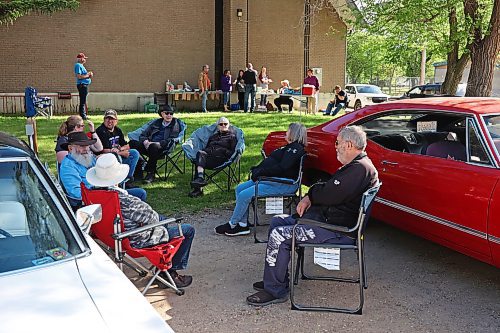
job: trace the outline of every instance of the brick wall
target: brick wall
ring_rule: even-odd
[[[0,27],[0,92],[22,92],[27,85],[33,85],[41,92],[76,91],[73,69],[76,53],[85,52],[89,58],[85,66],[95,74],[90,92],[151,92],[163,90],[165,81],[169,79],[178,85],[187,80],[192,86],[197,86],[197,76],[203,64],[207,63],[214,69],[214,1],[179,1],[152,0],[145,2],[126,0],[119,2],[111,0],[82,1],[79,10],[58,12],[50,16],[29,15],[18,20],[12,25]],[[289,79],[294,87],[302,83],[303,49],[303,26],[298,22],[303,11],[303,0],[253,0],[249,2],[248,21],[248,57],[257,70],[265,64],[275,82],[272,87],[276,89],[281,79]],[[343,83],[345,72],[345,43],[343,37],[345,26],[336,15],[322,13],[318,23],[312,27],[310,64],[324,69],[323,80],[325,89],[331,90],[333,84]],[[224,68],[229,68],[235,77],[239,68],[244,68],[246,57],[246,43],[247,23],[237,20],[236,8],[243,9],[243,21],[247,19],[247,0],[224,1]],[[325,37],[331,24],[341,33],[337,35]]]

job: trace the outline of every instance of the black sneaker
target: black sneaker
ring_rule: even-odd
[[[242,227],[238,223],[235,227],[225,232],[225,235],[230,236],[237,236],[246,235],[250,234],[250,230],[249,226]]]
[[[214,230],[217,235],[225,235],[226,231],[230,230],[232,229],[230,223],[229,225],[229,221],[228,223],[223,224],[216,227]]]
[[[144,183],[148,184],[153,182],[155,178],[155,176],[154,172],[148,172],[146,176],[143,180]]]
[[[195,188],[187,195],[192,198],[199,197],[203,195],[203,190],[200,188]]]
[[[192,186],[201,187],[206,186],[208,183],[204,178],[200,177],[196,177],[192,182],[191,180],[191,184]]]

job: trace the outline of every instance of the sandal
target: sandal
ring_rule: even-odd
[[[247,298],[247,302],[249,305],[258,306],[266,306],[271,304],[280,303],[286,302],[288,299],[288,295],[282,298],[276,298],[265,291],[260,291],[248,297]]]

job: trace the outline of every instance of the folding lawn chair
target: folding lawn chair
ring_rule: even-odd
[[[206,169],[205,172],[207,182],[215,184],[220,190],[224,190],[222,186],[216,181],[215,177],[220,173],[227,175],[227,191],[230,191],[232,184],[239,184],[241,177],[241,171],[240,158],[245,148],[244,135],[242,130],[234,125],[230,125],[229,131],[236,131],[237,143],[235,149],[235,151],[230,158],[219,166],[212,169]],[[195,178],[195,161],[197,152],[205,148],[211,135],[215,134],[217,131],[217,124],[212,124],[201,127],[194,131],[189,139],[182,144],[182,149],[184,150],[185,154],[192,164],[192,180]]]
[[[27,87],[25,90],[25,107],[26,117],[35,117],[39,115],[46,116],[49,120],[52,115],[52,99],[49,97],[38,97],[36,88],[31,87]]]
[[[118,194],[116,191],[106,190],[88,190],[83,183],[81,185],[83,202],[87,205],[94,204],[100,204],[102,207],[102,218],[100,222],[92,225],[91,234],[104,245],[109,252],[113,251],[115,261],[123,271],[123,263],[137,272],[140,276],[153,275],[142,292],[143,296],[155,280],[157,280],[175,291],[176,295],[184,295],[184,289],[178,289],[168,271],[172,266],[172,258],[176,253],[184,239],[180,223],[182,219],[174,218],[169,218],[154,224],[148,225],[129,231],[124,230],[124,226],[120,206]],[[180,236],[170,239],[168,243],[153,246],[144,248],[136,248],[132,247],[128,238],[140,232],[146,231],[158,226],[176,222],[178,225]],[[144,267],[136,258],[142,257],[147,258],[152,265],[149,269]],[[168,282],[159,275],[163,271],[168,278]]]

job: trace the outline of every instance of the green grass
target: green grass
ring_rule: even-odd
[[[187,138],[196,129],[204,125],[213,123],[221,116],[227,116],[233,125],[240,127],[244,131],[245,137],[246,149],[241,159],[241,172],[242,180],[246,180],[250,167],[259,163],[261,159],[260,153],[263,141],[269,132],[273,131],[286,130],[290,122],[302,122],[307,128],[321,123],[326,120],[321,114],[317,116],[280,113],[254,113],[250,114],[213,112],[208,114],[198,113],[179,113],[175,115],[187,123]],[[195,213],[205,208],[215,208],[234,204],[234,191],[220,191],[215,185],[211,184],[205,187],[204,196],[197,198],[189,198],[191,164],[186,160],[186,174],[182,175],[176,172],[172,173],[168,182],[159,181],[143,186],[148,192],[148,201],[153,208],[162,214]],[[60,125],[68,116],[56,116],[51,119],[37,118],[37,125],[39,156],[42,162],[47,162],[53,172],[56,168],[55,149],[55,140]],[[26,140],[25,127],[25,117],[0,116],[0,130],[9,133]],[[158,116],[151,114],[135,113],[131,114],[120,114],[119,127],[126,133],[136,129],[149,120]],[[89,116],[97,127],[102,121],[102,114]]]

